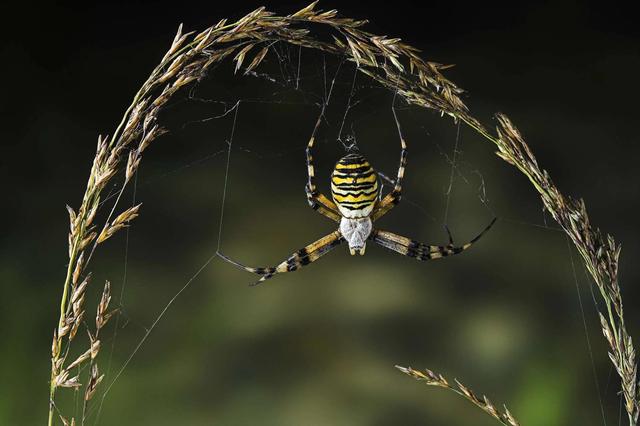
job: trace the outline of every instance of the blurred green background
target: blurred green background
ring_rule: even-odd
[[[97,422],[95,406],[89,424],[287,425],[489,425],[497,423],[461,398],[411,380],[393,368],[394,363],[432,369],[506,405],[524,425],[618,425],[619,381],[608,360],[585,270],[522,176],[495,156],[491,144],[462,127],[447,221],[458,243],[474,237],[496,214],[501,220],[469,253],[439,262],[421,263],[370,245],[365,257],[350,257],[344,245],[318,262],[295,273],[279,276],[259,288],[249,288],[255,277],[215,258],[177,299],[109,391]],[[223,17],[236,18],[262,4],[248,1],[222,5],[211,3],[106,2],[78,7],[53,3],[18,11],[2,44],[4,93],[0,103],[5,226],[0,249],[0,280],[4,294],[0,302],[0,424],[44,424],[47,408],[50,345],[66,264],[67,205],[79,205],[99,133],[110,133],[135,92],[167,48],[180,21],[187,30],[204,28]],[[90,268],[94,273],[92,304],[106,278],[114,284],[114,304],[123,296],[117,334],[113,322],[106,335],[99,365],[109,373],[101,389],[105,390],[164,306],[216,251],[228,140],[234,116],[210,120],[238,99],[242,99],[234,132],[220,249],[238,260],[256,266],[274,265],[297,249],[332,230],[333,225],[306,205],[304,150],[319,109],[314,105],[322,91],[322,55],[302,50],[300,86],[295,90],[298,48],[280,50],[283,60],[269,55],[262,70],[275,79],[232,76],[229,66],[211,71],[208,80],[171,103],[162,118],[172,133],[157,140],[144,157],[135,192],[125,192],[126,203],[143,201],[142,215],[130,230],[108,241]],[[426,59],[458,65],[445,74],[470,93],[463,99],[490,126],[493,111],[508,113],[563,192],[585,198],[593,222],[622,242],[621,277],[629,332],[638,336],[638,209],[637,73],[640,68],[639,33],[629,9],[623,3],[547,2],[524,6],[505,2],[416,5],[401,0],[382,6],[322,2],[321,9],[339,8],[344,16],[371,19],[370,31],[396,36],[422,49]],[[456,139],[456,125],[432,112],[401,107],[399,113],[410,149],[404,200],[379,226],[428,243],[446,243],[444,228],[451,155]],[[376,88],[361,75],[345,127],[376,168],[393,177],[400,148],[390,108],[393,94]],[[332,164],[344,152],[336,140],[353,80],[353,67],[344,65],[317,146],[317,176],[325,193]],[[306,5],[298,2],[273,2],[268,8],[285,15]],[[61,403],[72,412],[73,392],[61,390]],[[335,70],[335,59],[327,58],[327,76]],[[582,316],[571,256],[584,309]]]

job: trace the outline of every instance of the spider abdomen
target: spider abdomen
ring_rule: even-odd
[[[362,154],[352,153],[343,157],[337,162],[331,177],[331,190],[333,199],[342,215],[347,218],[359,218],[366,217],[370,215],[378,198],[380,189],[377,174]]]

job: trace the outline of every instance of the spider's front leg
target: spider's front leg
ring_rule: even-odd
[[[339,231],[335,231],[295,252],[290,256],[275,267],[250,267],[242,264],[232,259],[221,253],[217,254],[224,260],[244,270],[262,276],[253,286],[261,283],[277,274],[283,273],[292,272],[317,260],[341,243],[344,239]]]
[[[471,247],[477,241],[493,226],[497,219],[495,217],[490,224],[478,235],[468,242],[459,246],[454,245],[452,236],[446,228],[449,235],[449,242],[446,246],[434,245],[429,245],[386,231],[374,229],[370,234],[369,239],[382,246],[403,255],[421,260],[426,260],[437,259],[461,253]]]
[[[305,191],[307,196],[307,200],[310,207],[318,212],[324,216],[336,222],[340,222],[342,216],[337,212],[337,207],[334,202],[329,199],[318,191],[317,190],[313,191],[310,188],[308,184],[305,187]]]
[[[335,203],[319,192],[315,184],[315,170],[312,151],[315,140],[315,136],[321,122],[325,107],[323,106],[321,113],[317,120],[306,150],[306,161],[308,173],[308,180],[305,189],[307,200],[310,206],[321,214],[336,222],[340,222],[341,216]]]
[[[401,145],[400,163],[393,190],[382,199],[371,214],[371,220],[375,221],[390,211],[393,207],[399,203],[402,195],[402,181],[404,176],[407,160],[407,146],[402,133],[400,124],[396,114],[395,106],[392,107],[393,115],[396,123]]]

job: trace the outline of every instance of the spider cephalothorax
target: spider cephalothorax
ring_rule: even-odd
[[[364,156],[358,153],[350,153],[341,158],[336,164],[331,177],[331,190],[333,201],[318,191],[315,182],[315,171],[312,152],[315,140],[315,134],[321,123],[322,114],[318,119],[306,150],[308,176],[308,180],[305,188],[309,205],[321,214],[338,223],[338,230],[331,233],[297,251],[277,266],[256,268],[243,265],[221,254],[224,259],[247,271],[260,275],[259,283],[279,273],[291,272],[316,260],[337,246],[343,241],[347,241],[352,255],[365,253],[366,241],[370,240],[386,248],[406,256],[422,260],[436,259],[460,253],[468,248],[484,234],[494,223],[495,219],[477,236],[469,242],[460,246],[455,246],[449,234],[449,244],[443,246],[429,245],[386,231],[375,229],[372,224],[399,203],[402,192],[402,183],[406,165],[407,149],[394,108],[393,113],[401,143],[400,165],[392,191],[382,198],[380,196],[380,187],[377,174]]]

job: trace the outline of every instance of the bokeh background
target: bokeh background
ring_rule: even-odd
[[[216,259],[181,294],[107,394],[99,418],[94,409],[90,424],[289,425],[490,425],[496,423],[461,398],[413,381],[392,368],[396,364],[430,368],[507,404],[523,425],[615,425],[619,417],[618,380],[610,365],[598,324],[589,278],[562,233],[557,231],[523,176],[493,155],[493,146],[461,127],[452,192],[446,197],[457,126],[431,112],[401,107],[399,113],[410,147],[405,201],[380,223],[385,228],[430,243],[446,242],[445,220],[460,243],[474,236],[496,214],[501,220],[470,253],[440,262],[420,263],[372,246],[364,257],[350,257],[343,246],[302,271],[277,277],[260,288],[248,288],[254,277]],[[204,28],[223,17],[236,18],[262,4],[252,1],[217,4],[210,2],[168,3],[139,1],[18,6],[1,44],[3,93],[0,99],[4,228],[0,248],[0,338],[0,424],[43,424],[47,409],[50,341],[66,267],[67,212],[63,206],[80,202],[99,133],[111,133],[136,90],[162,56],[181,21],[187,30]],[[144,158],[135,193],[125,192],[126,202],[143,201],[142,214],[131,229],[110,241],[93,263],[95,300],[105,278],[111,280],[122,312],[116,333],[111,327],[101,355],[105,390],[164,306],[216,250],[226,157],[233,115],[206,121],[242,98],[234,133],[220,248],[227,254],[251,265],[275,264],[300,247],[333,229],[331,223],[307,208],[303,188],[305,177],[304,148],[317,115],[323,75],[321,55],[302,52],[302,86],[280,83],[295,74],[298,49],[281,50],[292,58],[267,58],[264,71],[275,79],[232,76],[229,67],[217,69],[191,95],[175,100],[162,117],[173,132],[157,141]],[[614,2],[539,2],[535,5],[504,2],[415,4],[400,0],[382,5],[322,2],[322,9],[337,8],[346,16],[371,19],[370,31],[396,36],[422,49],[428,59],[457,65],[445,74],[469,92],[464,100],[490,126],[493,111],[507,112],[520,130],[564,193],[585,198],[594,223],[622,242],[621,275],[629,331],[638,336],[638,189],[637,75],[640,68],[639,31],[629,6]],[[390,108],[393,94],[373,87],[359,76],[352,109],[344,124],[377,169],[393,176],[400,151]],[[339,77],[318,146],[318,175],[324,190],[334,161],[344,152],[336,141],[354,71],[346,65]],[[305,6],[304,2],[272,2],[268,8],[284,15]],[[61,403],[73,405],[73,391]]]

